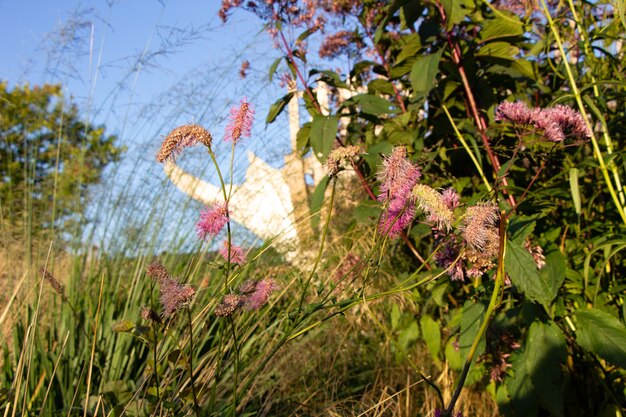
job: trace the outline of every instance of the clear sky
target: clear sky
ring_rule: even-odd
[[[20,84],[61,83],[67,96],[79,104],[85,118],[96,124],[105,124],[109,133],[116,134],[129,150],[123,162],[108,172],[107,179],[98,194],[107,201],[91,210],[91,219],[99,223],[99,237],[112,233],[115,214],[111,214],[110,205],[127,204],[126,213],[147,209],[141,205],[150,199],[150,193],[164,189],[165,175],[153,159],[161,138],[178,125],[191,122],[200,123],[209,129],[215,137],[221,138],[229,108],[245,96],[254,103],[257,113],[253,134],[236,154],[234,178],[240,180],[246,168],[245,150],[252,150],[275,166],[282,164],[282,156],[290,150],[285,117],[277,124],[266,126],[264,121],[270,104],[286,92],[268,82],[267,71],[273,60],[280,55],[254,15],[239,11],[224,26],[217,16],[220,0],[121,0],[0,0],[0,13],[3,23],[0,27],[0,80],[8,81],[10,86]],[[181,158],[180,164],[204,179],[216,182],[214,170],[206,163],[206,154],[195,150]],[[249,77],[240,79],[239,68],[244,59],[250,62]],[[215,152],[222,155],[223,164],[228,162],[230,148],[220,144]],[[178,202],[184,202],[184,196],[166,185],[167,193]],[[193,212],[199,207],[188,201]],[[133,196],[147,195],[130,200],[129,189]],[[193,222],[187,221],[185,228],[193,227]]]

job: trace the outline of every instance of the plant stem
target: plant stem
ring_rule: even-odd
[[[192,319],[190,309],[188,306],[185,309],[187,313],[188,320],[189,326],[189,340],[190,350],[188,358],[188,364],[190,377],[190,381],[192,392],[194,404],[194,409],[196,417],[200,417],[200,410],[199,406],[196,392],[195,387],[195,381],[193,369],[193,334]]]
[[[473,341],[464,364],[458,383],[448,406],[441,417],[450,417],[463,387],[470,368],[480,342],[482,338],[485,334],[494,312],[499,303],[501,296],[501,289],[503,285],[505,272],[504,269],[504,261],[506,254],[506,217],[501,213],[499,230],[500,234],[500,240],[498,262],[498,266],[496,274],[493,292],[483,321]]]
[[[234,383],[233,392],[234,400],[233,398],[234,403],[233,408],[233,415],[235,417],[238,403],[238,391],[237,393],[238,386],[239,366],[240,356],[237,339],[236,331],[234,321],[230,316],[228,320],[231,326],[233,337],[233,343],[235,351],[235,360],[234,364],[235,368]]]

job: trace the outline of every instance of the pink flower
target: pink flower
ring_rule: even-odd
[[[244,306],[249,310],[257,310],[259,309],[268,302],[270,294],[278,288],[272,279],[265,279],[260,281],[253,281],[249,280],[245,282],[240,286],[239,291],[243,300]]]
[[[246,259],[245,255],[241,247],[234,245],[229,245],[227,240],[223,242],[223,247],[219,249],[219,252],[225,260],[229,261],[229,246],[230,248],[230,264],[236,264],[240,265],[245,263]]]
[[[382,166],[377,175],[381,185],[378,200],[384,202],[397,198],[407,198],[413,188],[421,176],[420,169],[406,159],[406,148],[399,146],[394,148],[391,155],[384,158]]]
[[[445,189],[441,194],[443,202],[450,210],[454,210],[458,207],[460,203],[460,199],[458,194],[452,187]]]
[[[254,111],[250,103],[247,102],[246,98],[243,98],[238,107],[232,107],[230,114],[230,120],[226,128],[224,140],[229,141],[233,141],[235,145],[243,137],[247,137],[251,136],[251,131],[254,115]]]
[[[379,226],[379,230],[393,238],[399,236],[402,231],[411,223],[415,214],[415,204],[410,197],[411,191],[416,184],[421,175],[419,168],[406,159],[406,149],[403,147],[395,147],[390,156],[383,159],[383,164],[378,173],[378,178],[381,182],[380,191],[378,198],[380,202],[388,203],[386,211],[383,214]]]
[[[195,289],[188,285],[182,285],[177,281],[166,277],[159,282],[160,301],[163,307],[163,317],[168,318],[177,310],[185,304],[189,303],[193,298],[195,294]]]
[[[495,120],[498,121],[507,120],[515,124],[529,124],[532,122],[535,112],[531,109],[523,101],[512,102],[508,101],[504,101],[498,105],[496,109]]]
[[[226,204],[217,202],[212,208],[207,208],[201,212],[200,218],[196,226],[196,230],[199,238],[204,239],[209,235],[214,237],[219,233],[227,222],[229,213]]]

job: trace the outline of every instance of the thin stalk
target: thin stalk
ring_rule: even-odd
[[[235,360],[234,364],[235,368],[235,372],[233,384],[234,384],[233,391],[234,395],[233,402],[234,402],[233,409],[233,415],[236,415],[236,411],[238,403],[238,393],[237,391],[238,387],[239,367],[240,355],[237,338],[235,326],[234,321],[230,316],[229,321],[231,325],[231,328],[233,336],[233,343],[235,351]]]
[[[479,163],[471,149],[458,129],[455,122],[450,113],[446,105],[442,103],[442,108],[446,114],[453,128],[458,139],[468,154],[474,164],[476,168],[488,191],[490,192],[492,191],[492,187],[485,175],[480,164]]]
[[[310,272],[303,289],[301,297],[299,302],[298,311],[301,312],[304,301],[305,296],[311,281],[320,262],[323,252],[328,231],[333,208],[336,189],[336,178],[331,179],[332,183],[331,193],[330,197],[329,202],[328,212],[326,217],[319,248],[313,267]]]
[[[87,379],[87,388],[85,398],[84,412],[83,416],[86,417],[88,412],[89,398],[89,393],[90,393],[93,365],[97,342],[98,320],[102,303],[103,292],[104,282],[104,272],[101,276],[101,280],[97,306],[94,323],[94,329],[93,340],[89,365]]]
[[[568,61],[560,36],[546,4],[545,0],[541,0],[544,14],[548,22],[549,26],[562,57],[562,61],[575,99],[580,112],[584,119],[591,137],[591,141],[594,151],[594,155],[599,162],[600,170],[605,180],[607,187],[623,223],[626,224],[626,214],[611,180],[604,158],[591,124],[589,120],[587,112],[584,106],[580,90],[577,85],[573,72]]]
[[[200,417],[200,410],[199,406],[196,392],[195,387],[195,381],[193,369],[193,334],[192,319],[190,309],[188,306],[185,309],[187,313],[188,322],[189,328],[189,340],[190,350],[187,363],[189,368],[190,380],[194,404],[194,411],[197,417]]]
[[[614,180],[618,191],[621,203],[625,205],[625,197],[623,188],[617,167],[613,159],[609,161],[608,167],[612,170]],[[608,155],[612,155],[613,151],[612,141],[607,128],[606,123],[601,123],[602,129],[602,134]],[[579,34],[585,51],[586,56],[593,56],[593,52],[591,50],[590,43],[585,30],[579,30]],[[567,0],[574,21],[577,27],[581,28],[582,26],[572,0]],[[589,72],[592,83],[594,94],[596,98],[600,98],[601,96],[597,82],[593,71]]]
[[[501,213],[500,220],[500,240],[498,262],[498,266],[496,274],[493,292],[483,321],[476,335],[470,348],[455,390],[448,406],[441,417],[450,417],[463,387],[470,368],[480,342],[482,338],[485,334],[494,312],[500,301],[505,273],[504,268],[504,261],[506,254],[506,217]]]

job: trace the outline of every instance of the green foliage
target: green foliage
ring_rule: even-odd
[[[69,230],[84,223],[83,211],[88,200],[88,187],[99,182],[103,171],[107,165],[118,160],[123,149],[116,145],[116,137],[107,135],[103,126],[92,126],[82,120],[76,105],[65,101],[60,84],[31,87],[27,85],[10,89],[5,81],[0,86],[0,194],[2,218],[13,226],[20,225],[35,234],[45,229],[59,228]]]

